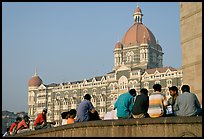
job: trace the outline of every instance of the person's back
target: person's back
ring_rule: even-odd
[[[178,96],[176,100],[174,110],[175,108],[175,114],[178,116],[191,116],[200,115],[201,113],[200,103],[199,102],[195,94],[191,93],[190,92],[190,87],[187,85],[183,85],[182,88],[181,87],[183,93]],[[187,87],[187,91],[186,89]]]
[[[132,112],[134,118],[140,118],[149,117],[148,113],[147,113],[149,105],[149,103],[148,90],[144,88],[143,87],[140,91],[141,94],[136,96],[136,97],[135,101],[133,105]]]
[[[15,133],[14,132],[14,127],[15,129],[16,131],[17,127],[18,123],[17,122],[13,122],[15,123],[12,123],[9,130],[10,134],[10,135],[17,133],[16,132],[15,130]]]
[[[46,123],[46,116],[43,114],[41,113],[37,115],[37,117],[34,122],[34,127],[39,126],[37,125],[42,125],[45,121]]]
[[[120,95],[114,105],[114,109],[117,109],[117,117],[120,118],[129,118],[131,117],[131,113],[134,101],[134,97],[136,94],[136,93],[135,89],[132,89],[126,93]]]
[[[25,115],[22,121],[18,123],[17,128],[17,133],[28,131],[30,131],[29,127],[30,121],[29,122],[30,117],[29,117],[26,115]]]
[[[160,84],[156,84],[154,85],[153,86],[154,91],[151,95],[150,93],[149,100],[149,105],[148,112],[149,116],[153,118],[160,117],[165,115],[165,108],[167,104],[166,96],[165,95],[161,93],[161,86]]]
[[[16,134],[17,133],[17,129],[18,123],[23,119],[21,117],[17,117],[15,122],[11,124],[10,129],[9,128],[10,135]]]
[[[77,109],[77,115],[76,113],[77,117],[77,122],[88,121],[90,119],[89,115],[89,111],[91,111],[95,112],[95,108],[94,107],[90,101],[91,97],[89,94],[86,94],[84,97],[84,99],[79,105]]]

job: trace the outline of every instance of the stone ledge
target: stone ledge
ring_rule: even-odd
[[[88,128],[93,128],[93,130],[101,130],[105,128],[111,128],[108,130],[112,130],[112,128],[116,127],[120,127],[125,128],[130,126],[137,127],[142,127],[142,125],[149,126],[153,125],[156,126],[160,126],[162,127],[165,123],[165,127],[168,127],[168,125],[175,125],[173,126],[180,125],[187,125],[192,126],[198,124],[198,125],[201,124],[202,126],[202,116],[195,116],[193,117],[169,117],[149,118],[145,118],[131,119],[127,119],[107,120],[102,120],[96,121],[82,122],[74,124],[69,125],[65,125],[57,127],[50,128],[48,129],[44,129],[33,131],[22,133],[20,133],[14,136],[15,137],[33,136],[40,135],[44,135],[52,133],[62,132],[66,130],[67,132],[68,130],[71,132],[77,132],[76,130],[80,129],[79,130],[83,129],[85,130]]]

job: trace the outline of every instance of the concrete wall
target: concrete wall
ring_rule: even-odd
[[[202,2],[181,2],[180,5],[180,24],[181,38],[182,58],[183,81],[183,84],[187,84],[191,86],[191,91],[197,94],[199,100],[202,105]]]
[[[106,120],[83,122],[82,122],[71,125],[66,125],[48,129],[44,129],[35,131],[31,131],[17,134],[16,137],[180,137],[184,136],[197,137],[202,137],[202,116],[197,117],[197,116],[194,117],[170,117],[150,118],[132,119]]]

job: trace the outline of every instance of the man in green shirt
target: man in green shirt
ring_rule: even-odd
[[[132,117],[131,116],[131,113],[134,101],[134,97],[136,96],[136,90],[134,89],[132,89],[126,93],[120,95],[117,100],[115,104],[114,105],[114,109],[117,109],[117,115],[118,119],[125,118],[123,119],[128,118]]]

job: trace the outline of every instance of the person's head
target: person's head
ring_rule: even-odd
[[[181,88],[182,92],[190,92],[190,86],[188,85],[183,85]]]
[[[169,88],[170,95],[173,96],[178,95],[178,88],[175,86],[173,86]]]
[[[85,99],[90,101],[91,99],[91,98],[90,94],[86,94],[84,97],[84,99]]]
[[[75,118],[76,117],[76,113],[77,113],[76,109],[71,109],[69,115],[70,113],[70,118]]]
[[[68,117],[69,111],[67,112],[62,112],[61,115],[62,119],[67,119]]]
[[[154,84],[153,87],[154,91],[158,91],[161,92],[161,88],[162,88],[160,84]]]
[[[45,115],[47,114],[47,108],[43,108],[42,112],[44,116]]]
[[[131,89],[130,91],[129,89],[129,93],[134,97],[136,96],[136,90],[135,89]]]
[[[21,117],[17,117],[16,120],[17,124],[18,123],[23,119]]]
[[[142,88],[140,91],[141,94],[145,94],[148,95],[148,90],[146,88]]]
[[[28,115],[25,115],[23,118],[25,122],[28,122],[30,118]]]

